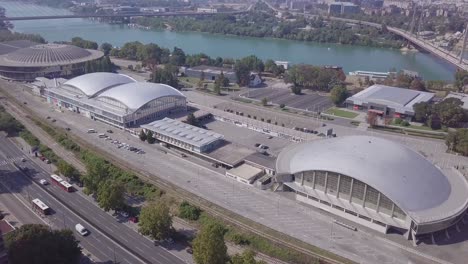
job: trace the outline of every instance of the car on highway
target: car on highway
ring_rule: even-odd
[[[48,183],[45,179],[41,179],[40,181],[39,179],[40,184],[44,185],[48,185]]]
[[[80,224],[76,224],[75,228],[78,233],[83,236],[85,236],[89,234],[89,232],[84,226]]]
[[[21,159],[22,162],[26,162],[26,159],[24,158]]]

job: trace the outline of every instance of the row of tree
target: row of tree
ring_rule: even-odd
[[[112,72],[114,69],[114,65],[111,61],[109,57],[110,56],[105,56],[100,59],[91,61],[86,61],[85,64],[85,73],[102,72]]]
[[[415,113],[414,118],[415,121],[423,123],[430,127],[434,129],[439,129],[443,126],[450,127],[458,127],[461,122],[468,120],[468,116],[466,112],[462,107],[463,103],[460,99],[454,98],[448,98],[437,104],[433,104],[425,102],[417,103],[413,107]]]
[[[293,19],[281,19],[276,17],[274,12],[265,12],[265,7],[258,3],[251,12],[235,16],[231,15],[219,14],[215,16],[196,18],[182,17],[142,19],[138,20],[137,23],[157,29],[165,29],[168,24],[176,31],[191,31],[254,37],[270,37],[306,41],[360,45],[386,47],[400,47],[403,43],[398,37],[384,30],[366,26],[351,26],[343,22],[337,21],[327,21],[322,17],[318,17],[309,19],[302,16],[298,16]]]
[[[341,85],[346,78],[345,74],[341,69],[327,68],[309,65],[299,64],[301,65],[295,65],[286,72],[285,79],[287,83],[293,83],[293,92],[298,94],[302,88],[323,91],[330,91],[333,87],[337,85]]]

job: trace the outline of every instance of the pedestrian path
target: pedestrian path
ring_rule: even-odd
[[[0,166],[2,166],[16,162],[21,162],[22,159],[27,157],[23,155],[22,156],[12,157],[4,159],[0,159]]]

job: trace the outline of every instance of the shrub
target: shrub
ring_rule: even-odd
[[[405,120],[401,122],[401,125],[406,127],[410,126],[410,123],[407,121]]]
[[[394,122],[396,125],[400,125],[401,124],[403,120],[400,118],[396,118],[395,120],[394,118]]]
[[[195,221],[199,219],[201,213],[201,209],[188,203],[187,201],[183,201],[180,205],[179,210],[179,216],[182,218]]]

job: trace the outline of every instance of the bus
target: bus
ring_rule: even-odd
[[[73,186],[69,183],[65,181],[61,181],[59,184],[59,186],[63,189],[68,192],[73,192],[74,190]]]
[[[44,215],[46,215],[50,213],[50,208],[44,203],[40,200],[36,198],[32,200],[33,205],[33,209],[40,212]]]
[[[56,184],[61,184],[59,183],[63,181],[63,179],[57,175],[53,174],[50,176],[52,182],[54,182]]]

